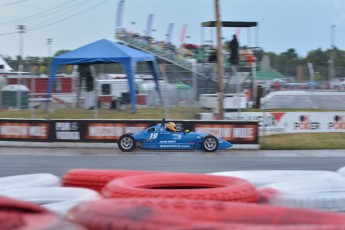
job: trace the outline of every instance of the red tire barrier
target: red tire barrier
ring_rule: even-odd
[[[179,199],[157,198],[118,198],[116,199],[105,199],[80,205],[70,209],[66,216],[68,220],[81,224],[91,230],[132,229],[153,229],[157,230],[164,229],[186,229],[190,230],[203,229],[196,226],[209,226],[205,229],[250,229],[257,230],[261,229],[274,230],[300,230],[304,229],[313,230],[320,229],[326,230],[345,229],[345,214],[320,211],[250,203],[214,201]],[[210,227],[214,224],[214,228]]]
[[[214,200],[233,201],[254,202],[258,202],[258,194],[254,186],[248,182],[240,178],[219,176],[212,175],[196,174],[169,173],[165,174],[159,174],[141,175],[122,178],[110,182],[103,188],[102,192],[103,196],[108,198],[115,197],[151,197],[182,198],[202,200]]]
[[[237,224],[233,223],[229,224],[220,224],[201,223],[189,226],[178,226],[168,227],[164,229],[167,230],[342,230],[344,226],[334,225],[290,225],[292,226],[286,225],[285,226],[279,225],[267,225],[241,224]]]
[[[41,230],[45,229],[54,230],[66,229],[71,230],[85,230],[85,228],[81,225],[66,221],[62,219],[57,215],[42,207],[33,203],[13,199],[6,197],[0,196],[0,229],[3,230],[32,230],[30,229]]]
[[[62,180],[63,186],[68,187],[79,187],[92,189],[100,192],[103,187],[109,182],[115,179],[134,175],[150,174],[159,173],[161,172],[151,171],[129,170],[114,170],[108,169],[110,170],[90,169],[74,169],[69,171],[63,176]]]

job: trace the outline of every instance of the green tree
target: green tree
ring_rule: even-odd
[[[296,66],[302,64],[303,62],[299,57],[295,50],[296,49],[290,48],[285,52],[281,53],[278,57],[277,62],[278,69],[277,70],[281,73],[286,76],[295,76],[296,74]]]
[[[320,48],[316,50],[309,51],[307,55],[306,60],[307,63],[311,63],[315,66],[327,66],[328,61],[329,57],[328,53],[323,51]]]
[[[58,56],[68,52],[71,50],[61,50],[57,51],[54,55],[54,56]]]
[[[345,68],[344,70],[345,64],[345,51],[341,50],[340,50],[336,47],[334,48],[335,56],[334,54],[335,70],[335,77],[344,77],[345,75]],[[332,50],[328,50],[329,54],[331,51]]]
[[[325,80],[326,80],[326,76],[328,75],[328,68],[329,52],[327,51],[321,51],[323,50],[319,48],[315,50],[313,50],[308,52],[306,59],[305,57],[305,62],[308,63],[312,63],[314,68],[314,71],[319,73],[319,75],[320,79]]]

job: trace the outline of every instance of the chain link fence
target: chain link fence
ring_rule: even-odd
[[[139,108],[144,107],[174,108],[178,107],[185,108],[202,108],[203,106],[200,102],[200,94],[218,94],[218,82],[216,63],[197,63],[197,69],[202,69],[201,74],[193,69],[189,69],[159,60],[159,64],[161,73],[160,86],[161,95],[159,95],[155,89],[150,71],[146,63],[138,63],[136,67],[136,76],[139,81],[136,85],[137,95],[137,104]],[[279,86],[271,79],[260,81],[259,77],[254,77],[252,72],[237,75],[229,68],[225,68],[224,78],[225,94],[234,94],[248,90],[251,90],[251,97],[248,97],[248,101],[252,100],[254,104],[260,102],[260,98],[270,93],[279,90],[286,91],[297,90],[339,90],[334,88],[330,89],[328,87],[330,83],[327,77],[327,67],[314,67],[315,75],[315,84],[306,84],[310,79],[309,73],[305,67],[301,70],[296,67],[286,67],[286,72],[279,72],[284,80]],[[49,78],[47,75],[43,76],[35,74],[28,74],[24,77],[19,75],[6,75],[0,73],[1,79],[0,109],[38,109],[44,106]],[[79,81],[78,72],[70,66],[62,66],[56,79],[53,96],[50,105],[53,108],[73,108],[78,107],[89,109],[85,102],[90,94],[86,92],[85,81]],[[95,106],[100,109],[120,109],[129,105],[128,91],[128,86],[125,85],[121,88],[117,89],[120,93],[116,95],[116,105],[114,106],[113,100],[104,102],[99,99],[103,96],[107,96],[114,99],[115,95],[110,94],[104,95],[101,88],[97,88],[96,92],[91,93]],[[118,64],[98,64],[94,65],[97,79],[108,80],[111,87],[118,80],[125,77],[125,72],[123,67]],[[10,84],[20,84],[25,87],[8,90],[4,87]],[[335,68],[335,75],[337,79],[342,72],[340,68]],[[292,99],[282,98],[280,102],[275,103],[282,104],[287,100]],[[337,85],[336,80],[332,84]],[[328,103],[329,97],[324,103]],[[259,89],[260,85],[263,89]]]

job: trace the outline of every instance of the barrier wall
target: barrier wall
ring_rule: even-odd
[[[121,135],[127,133],[136,133],[148,127],[161,123],[161,120],[36,120],[14,119],[0,119],[0,141],[14,141],[37,142],[75,142],[112,143],[116,142]],[[184,130],[188,129],[193,131],[210,134],[220,137],[234,144],[258,144],[258,121],[213,121],[187,120],[175,121],[178,130]]]
[[[242,120],[253,120],[258,121],[259,129],[259,135],[273,134],[292,133],[302,133],[325,132],[345,132],[345,112],[246,112],[238,113],[232,112],[234,113],[226,113],[223,119],[235,121]]]

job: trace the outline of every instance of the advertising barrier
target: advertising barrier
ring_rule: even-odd
[[[260,135],[274,134],[291,133],[301,133],[324,132],[345,132],[345,112],[244,112],[240,113],[226,113],[223,119],[235,121],[242,120],[250,121],[248,120],[258,121]]]
[[[0,141],[58,142],[85,142],[112,143],[116,142],[121,135],[127,133],[135,133],[143,130],[148,127],[161,123],[161,120],[34,120],[0,119]],[[182,120],[180,121],[175,121],[178,131],[188,130],[193,131],[210,134],[224,139],[234,144],[258,144],[258,121],[216,121]]]

